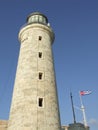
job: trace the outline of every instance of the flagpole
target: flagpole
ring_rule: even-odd
[[[83,113],[83,122],[86,127],[87,125],[86,115],[85,112],[85,108],[82,101],[82,98],[79,91],[80,100],[82,113]]]
[[[76,119],[75,114],[73,101],[72,92],[70,92],[70,96],[71,100],[72,110],[73,114],[74,124],[76,123]]]

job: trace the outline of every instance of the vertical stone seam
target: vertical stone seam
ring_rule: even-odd
[[[46,118],[46,106],[45,93],[45,63],[44,66],[44,70],[43,68],[44,74],[44,87],[43,85],[44,89],[44,124],[45,124]],[[44,57],[44,50],[42,50],[43,55]],[[43,61],[45,60],[44,58]],[[44,130],[46,129],[45,127]],[[41,58],[41,60],[42,60],[42,59]],[[44,126],[45,126],[45,125],[44,125]]]
[[[38,54],[37,54],[37,99],[36,100],[38,100],[38,86],[39,86],[39,82],[38,82]],[[37,101],[37,130],[40,129],[38,128],[38,101]],[[39,50],[39,42],[38,42],[38,37],[37,37],[37,43],[36,43],[38,47],[38,50]],[[37,53],[38,53],[38,52]]]

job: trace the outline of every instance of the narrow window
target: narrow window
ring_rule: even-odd
[[[43,107],[43,98],[39,98],[38,102],[38,106],[41,107]]]
[[[39,75],[39,80],[43,79],[42,78],[43,73],[40,72]]]
[[[39,54],[39,58],[42,58],[42,52],[39,52],[38,56]]]
[[[39,41],[43,40],[42,39],[41,35],[40,37],[39,35]]]

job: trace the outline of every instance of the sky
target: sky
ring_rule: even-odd
[[[79,91],[86,90],[90,90],[93,92],[89,95],[82,96],[82,100],[85,107],[86,116],[89,127],[90,125],[90,130],[98,130],[98,100],[97,102],[98,96],[98,0],[52,0],[54,1],[48,0],[43,1],[39,0],[0,0],[0,119],[8,120],[13,89],[15,77],[20,45],[18,38],[18,34],[21,27],[26,23],[26,19],[29,14],[33,12],[39,11],[47,16],[50,24],[55,34],[55,40],[52,48],[53,48],[54,59],[56,75],[57,86],[60,112],[61,122],[62,125],[67,125],[73,122],[72,110],[71,106],[71,102],[69,93],[72,92],[75,109],[76,119],[77,122],[83,122],[82,113],[80,109],[80,104]]]

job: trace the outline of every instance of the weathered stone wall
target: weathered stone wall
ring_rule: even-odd
[[[68,130],[68,126],[62,126],[62,130]]]
[[[7,130],[8,122],[9,121],[4,120],[0,120],[0,130]]]
[[[8,126],[8,130],[57,130],[61,130],[60,121],[57,92],[56,87],[56,82],[54,68],[53,58],[51,46],[53,41],[54,37],[53,33],[50,27],[40,24],[30,24],[20,30],[19,37],[21,43],[20,52],[16,76],[14,90],[11,109],[9,122]],[[42,56],[40,57],[38,52],[42,52]],[[43,101],[38,101],[41,99]]]

